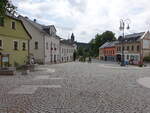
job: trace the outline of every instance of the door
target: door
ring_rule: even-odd
[[[56,55],[54,55],[54,63],[56,63]]]

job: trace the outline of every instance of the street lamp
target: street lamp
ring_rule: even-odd
[[[122,44],[121,51],[122,52],[121,59],[121,66],[125,66],[124,52],[124,46],[123,46],[125,35],[125,29],[129,30],[130,28],[129,24],[130,20],[128,19],[125,20],[121,19],[120,22],[120,28],[119,26],[120,31],[124,32],[123,33],[123,37],[121,39],[121,46]]]

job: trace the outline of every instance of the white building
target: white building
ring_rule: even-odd
[[[60,44],[60,39],[56,34],[56,30],[54,26],[54,25],[47,26],[43,25],[37,23],[36,20],[33,21],[27,18],[28,17],[19,16],[19,17],[22,21],[24,24],[24,25],[32,37],[32,40],[30,42],[29,53],[30,51],[30,56],[35,59],[36,62],[39,63],[45,64],[48,63],[55,63],[60,62],[60,56],[59,52]]]
[[[60,43],[60,49],[61,53],[60,51],[61,62],[69,62],[73,61],[74,54],[75,48],[73,44],[68,42],[67,40],[62,40]]]

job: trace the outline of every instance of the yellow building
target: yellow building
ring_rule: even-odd
[[[15,66],[16,67],[23,65],[28,61],[29,50],[29,41],[31,38],[30,34],[28,33],[23,24],[17,17],[10,15],[6,15],[8,16],[0,17],[0,66],[3,67]]]

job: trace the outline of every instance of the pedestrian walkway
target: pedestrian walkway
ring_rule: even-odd
[[[66,113],[64,112],[81,113],[96,113],[100,112],[107,113],[131,113],[133,112],[137,113],[141,112],[142,113],[148,113],[150,110],[150,105],[149,107],[150,100],[147,99],[150,98],[150,89],[148,85],[149,81],[147,81],[150,76],[150,69],[137,67],[121,67],[117,64],[108,64],[100,62],[96,63],[97,62],[91,63],[72,62],[68,63],[53,65],[47,65],[39,66],[37,71],[32,72],[28,75],[24,76],[20,75],[12,76],[0,76],[0,110],[4,108],[3,106],[7,106],[9,108],[17,107],[23,109],[27,113],[52,113],[59,112]],[[49,69],[54,71],[49,72],[44,70]]]

